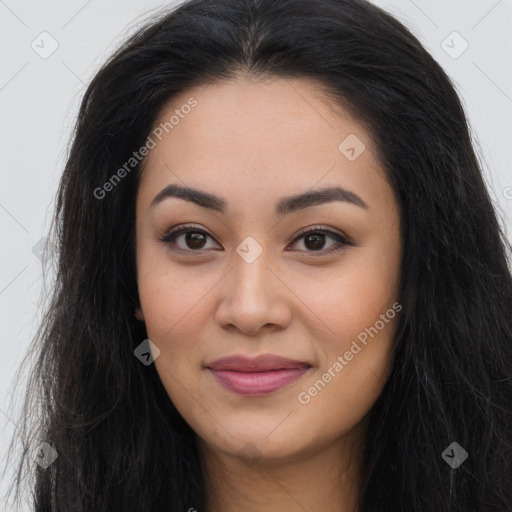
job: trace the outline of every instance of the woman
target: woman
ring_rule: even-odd
[[[192,0],[146,26],[126,42],[93,79],[82,102],[71,150],[59,190],[53,234],[59,254],[55,290],[35,347],[39,354],[25,407],[24,445],[38,450],[34,489],[35,511],[284,511],[307,510],[358,511],[512,511],[512,281],[507,259],[510,249],[499,226],[472,147],[465,115],[448,77],[406,28],[380,9],[362,0]]]

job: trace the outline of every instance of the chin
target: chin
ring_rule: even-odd
[[[272,428],[262,428],[252,422],[246,424],[236,421],[237,430],[230,430],[226,422],[226,430],[230,431],[231,436],[222,429],[223,437],[218,438],[219,431],[210,432],[206,435],[201,435],[202,440],[212,449],[230,456],[238,458],[242,462],[249,465],[292,461],[301,458],[309,453],[314,452],[316,443],[314,439],[306,439],[303,434],[291,436],[289,432],[290,425],[286,428],[283,423],[275,422]],[[294,427],[303,432],[311,430],[304,424],[301,429],[296,425]]]

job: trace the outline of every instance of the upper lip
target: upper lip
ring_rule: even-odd
[[[205,365],[208,368],[216,370],[227,370],[243,372],[253,372],[286,369],[307,368],[312,366],[306,362],[294,360],[271,354],[265,354],[252,358],[239,355],[235,355],[221,358]]]

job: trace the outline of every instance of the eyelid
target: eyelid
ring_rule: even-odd
[[[169,230],[162,236],[158,236],[156,240],[165,244],[169,244],[175,240],[178,237],[190,231],[202,232],[212,239],[218,245],[220,245],[210,233],[204,229],[192,224],[186,224]],[[174,249],[174,250],[184,252],[195,252],[199,254],[200,250],[195,251],[191,250]]]
[[[343,250],[347,247],[355,245],[348,236],[343,233],[333,229],[317,225],[305,227],[295,235],[292,244],[298,243],[306,235],[319,233],[328,236],[336,242],[335,246],[328,249],[323,249],[316,251],[298,251],[301,256],[312,257],[325,257]]]
[[[338,237],[344,241],[348,245],[354,245],[350,238],[345,233],[340,230],[334,230],[334,228],[326,227],[322,225],[313,225],[304,228],[299,231],[294,238],[294,242],[298,238],[302,236],[311,232],[318,232],[330,235],[334,235]]]

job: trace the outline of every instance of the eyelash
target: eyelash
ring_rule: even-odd
[[[314,256],[322,256],[337,252],[343,249],[347,246],[351,246],[355,245],[342,235],[333,231],[324,228],[316,227],[312,227],[300,232],[294,240],[293,243],[311,234],[321,234],[329,236],[337,242],[335,246],[327,250],[309,251],[304,251]],[[196,250],[190,249],[177,249],[172,246],[177,238],[181,235],[191,232],[201,233],[214,240],[213,237],[206,232],[192,225],[186,225],[174,230],[159,238],[158,240],[168,246],[172,251],[179,252],[192,252],[198,253],[202,251],[201,249]]]

